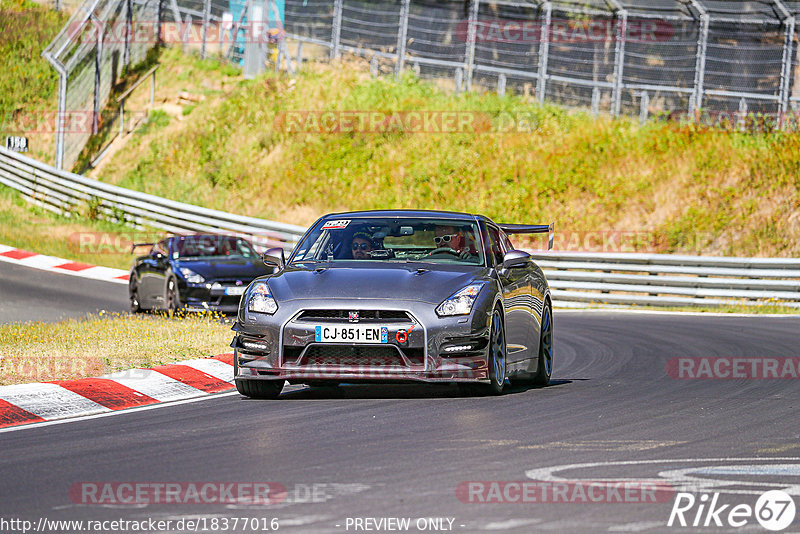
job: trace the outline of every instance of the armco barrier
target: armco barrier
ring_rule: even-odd
[[[564,305],[580,306],[589,303],[662,306],[715,306],[733,303],[752,305],[771,303],[800,308],[800,259],[712,257],[621,253],[607,254],[551,251],[545,252],[534,251],[533,256],[548,278],[555,302]],[[91,202],[103,217],[114,220],[123,219],[127,225],[152,227],[172,232],[221,232],[247,235],[263,246],[282,246],[289,251],[305,231],[303,227],[236,215],[169,200],[107,184],[75,174],[62,171],[0,147],[0,183],[21,191],[29,200],[47,209],[60,213],[70,213]]]
[[[195,232],[215,232],[234,233],[249,237],[257,244],[267,247],[281,246],[289,251],[306,229],[302,227],[237,215],[174,201],[104,183],[76,174],[59,170],[25,156],[0,147],[0,183],[21,191],[26,198],[45,209],[63,214],[68,214],[88,204],[93,206],[101,217],[111,220],[117,220],[131,226],[138,227],[146,226],[176,233]]]
[[[607,254],[551,251],[547,252],[533,252],[534,257],[547,276],[555,301],[581,303],[600,302],[612,304],[662,306],[716,306],[726,304],[762,305],[767,303],[791,307],[800,307],[800,259],[718,257],[621,253]]]

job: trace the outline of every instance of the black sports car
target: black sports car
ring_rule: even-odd
[[[136,258],[130,273],[129,290],[130,308],[133,313],[145,310],[175,311],[182,308],[188,311],[217,311],[225,313],[235,313],[244,290],[253,279],[271,272],[248,241],[239,237],[208,234],[170,236],[154,244],[148,243],[133,246],[151,246],[150,254]]]
[[[286,262],[281,248],[271,249],[264,254],[264,262],[278,267],[275,273],[254,280],[241,299],[233,341],[236,385],[239,392],[250,397],[275,398],[285,382],[323,385],[364,381],[394,382],[399,381],[457,382],[470,392],[503,393],[507,379],[548,384],[553,366],[553,327],[550,291],[543,272],[526,252],[515,250],[507,233],[549,233],[552,247],[552,225],[501,225],[483,216],[447,212],[398,210],[331,214],[320,219],[306,232]]]

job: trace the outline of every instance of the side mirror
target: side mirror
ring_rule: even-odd
[[[526,266],[531,258],[529,253],[519,250],[510,250],[505,253],[503,260],[503,269],[509,269]]]
[[[280,269],[284,268],[285,263],[284,250],[280,247],[274,247],[276,248],[271,248],[265,251],[262,256],[262,261],[268,266],[276,266]]]

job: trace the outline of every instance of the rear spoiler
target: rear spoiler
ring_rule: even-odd
[[[147,246],[151,246],[151,247],[155,245],[155,243],[133,243],[131,247],[131,253],[133,253],[137,247],[138,248]]]
[[[548,250],[552,250],[554,243],[554,223],[547,225],[534,225],[512,224],[499,224],[499,226],[505,233],[509,234],[544,233],[548,233]]]

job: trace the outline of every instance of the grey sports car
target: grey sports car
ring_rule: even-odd
[[[398,210],[342,213],[323,216],[304,235],[286,260],[282,248],[268,249],[263,258],[275,273],[255,279],[241,297],[233,342],[235,382],[239,392],[247,397],[276,398],[286,381],[314,386],[362,382],[455,382],[469,394],[502,394],[508,380],[547,385],[553,369],[553,323],[550,290],[543,272],[525,251],[515,250],[507,234],[526,233],[547,233],[552,247],[553,225],[521,225],[497,224],[484,216],[449,212]]]

